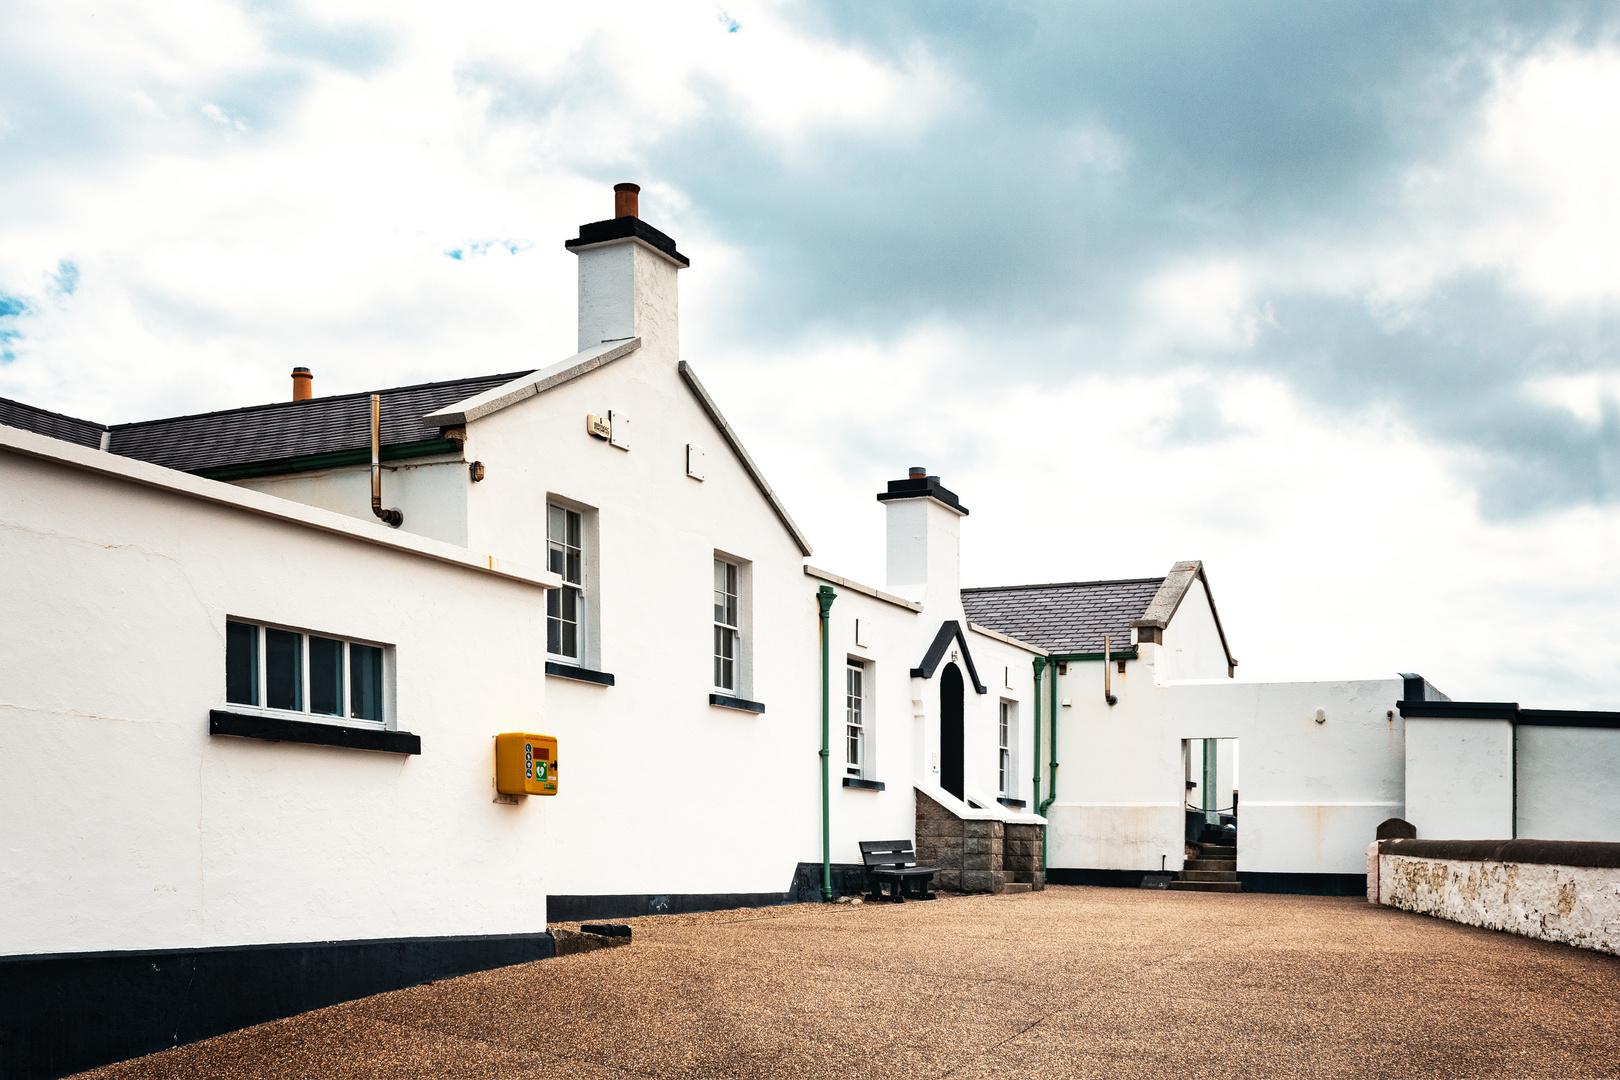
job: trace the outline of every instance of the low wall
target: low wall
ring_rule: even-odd
[[[1620,843],[1519,840],[1497,841],[1456,841],[1409,839],[1381,841],[1377,845],[1377,877],[1369,876],[1369,899],[1375,902],[1462,923],[1620,955]]]

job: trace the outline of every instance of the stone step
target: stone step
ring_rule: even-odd
[[[1238,893],[1242,891],[1241,883],[1234,881],[1173,881],[1169,883],[1170,890],[1179,891]]]
[[[1235,871],[1237,868],[1235,859],[1187,859],[1185,863],[1185,869],[1205,871],[1228,870]]]
[[[1209,882],[1220,881],[1237,881],[1235,871],[1229,870],[1184,870],[1181,875],[1180,880]]]
[[[1237,853],[1236,847],[1232,845],[1201,844],[1200,848],[1204,858],[1235,858]]]
[[[1019,893],[1027,893],[1032,891],[1032,885],[1027,882],[1007,882],[1004,886],[1003,891],[1008,894]]]

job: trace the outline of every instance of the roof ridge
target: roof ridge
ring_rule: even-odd
[[[207,411],[104,426],[106,430],[119,431],[152,425],[202,418],[224,416],[274,408],[304,405],[314,402],[328,402],[367,397],[373,394],[382,394],[421,390],[464,383],[515,379],[539,369],[527,369],[522,371],[469,377],[324,396],[300,400],[288,400],[235,407],[230,409]]]
[[[1018,589],[1048,589],[1083,586],[1119,584],[1143,584],[1163,581],[1166,575],[1126,579],[1101,579],[1097,580],[994,586],[962,587],[959,592],[975,592],[1004,591]]]
[[[8,404],[56,418],[98,428],[104,431],[109,429],[107,424],[50,410],[19,400],[0,396],[0,402]]]

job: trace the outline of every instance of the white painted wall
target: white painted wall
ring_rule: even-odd
[[[401,530],[462,546],[467,544],[467,488],[472,484],[466,462],[460,456],[440,455],[428,458],[383,463],[381,481],[383,506],[400,509],[404,517]],[[375,521],[370,499],[370,465],[358,466],[235,481],[235,485],[368,521]]]
[[[1181,867],[1184,835],[1182,740],[1239,739],[1241,771],[1238,859],[1240,872],[1363,873],[1365,846],[1381,820],[1403,814],[1403,719],[1387,715],[1401,694],[1399,679],[1352,682],[1257,684],[1218,680],[1155,685],[1141,664],[1127,663],[1127,678],[1114,680],[1119,704],[1111,708],[1089,693],[1059,715],[1059,796],[1051,811],[1049,865],[1055,867],[1144,870]],[[1071,663],[1065,681],[1095,678],[1095,664]],[[1316,708],[1325,708],[1327,723],[1314,723]]]
[[[1406,722],[1405,771],[1405,818],[1416,827],[1419,839],[1507,839],[1513,837],[1513,729],[1510,721],[1414,717]]]
[[[1620,730],[1518,725],[1515,730],[1517,745],[1517,837],[1534,839],[1620,842]]]
[[[1162,645],[1157,651],[1155,662],[1157,678],[1163,681],[1224,678],[1228,676],[1227,658],[1203,581],[1195,579],[1189,587],[1180,606],[1164,631]],[[1118,652],[1122,647],[1116,642],[1114,648]]]
[[[0,448],[0,565],[1,726],[6,751],[0,764],[0,954],[232,945],[296,941],[525,932],[545,929],[547,805],[499,806],[492,801],[493,734],[547,726],[538,654],[544,593],[532,585],[319,528],[385,531],[298,507],[299,521],[199,500],[185,489],[219,490],[262,510],[274,500],[55,442],[68,459],[104,459],[127,475],[104,475]],[[208,735],[209,709],[225,708],[225,622],[228,615],[392,643],[396,662],[397,727],[421,735],[424,753],[416,757]],[[54,443],[6,429],[10,445]],[[164,473],[181,481],[181,491],[152,485]]]

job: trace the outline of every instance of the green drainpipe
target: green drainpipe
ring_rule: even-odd
[[[1038,805],[1040,801],[1041,781],[1041,681],[1046,662],[1045,657],[1035,657],[1033,661],[1034,683],[1034,751],[1033,784],[1032,805]]]
[[[1034,739],[1032,797],[1032,805],[1039,807],[1041,796],[1041,751],[1042,747],[1041,734],[1041,685],[1042,675],[1047,665],[1046,658],[1037,656],[1033,659],[1034,685],[1033,701],[1034,705]],[[1045,846],[1045,828],[1043,824],[1043,853]]]
[[[1050,788],[1047,798],[1039,804],[1039,813],[1045,818],[1056,797],[1056,783],[1058,764],[1056,757],[1056,723],[1058,707],[1058,671],[1054,660],[1051,674],[1048,680],[1049,694],[1050,764]],[[1042,860],[1043,878],[1047,867],[1047,846],[1048,826],[1043,826],[1043,841]],[[1039,723],[1037,711],[1037,732]]]
[[[820,753],[823,850],[823,877],[821,893],[823,902],[831,902],[833,898],[830,863],[830,783],[829,770],[830,748],[830,702],[829,621],[830,609],[836,597],[835,589],[828,585],[821,585],[816,594],[819,610],[819,620],[821,663],[821,743]]]

